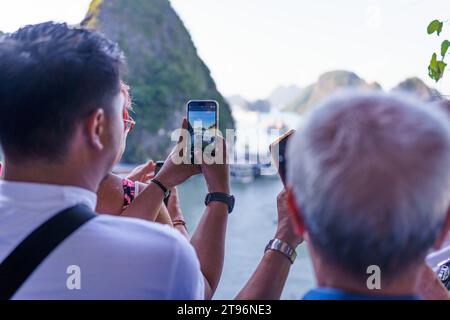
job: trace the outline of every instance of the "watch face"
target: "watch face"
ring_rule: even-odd
[[[234,196],[225,194],[223,193],[210,193],[209,195],[208,193],[205,199],[205,205],[207,205],[212,201],[218,201],[227,204],[227,205],[229,208],[229,213],[231,213],[232,212],[234,208],[235,202]]]
[[[443,265],[439,270],[438,276],[442,282],[445,282],[449,280],[450,276],[450,270],[449,266],[445,265]]]

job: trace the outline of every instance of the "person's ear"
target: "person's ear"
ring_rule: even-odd
[[[443,245],[446,240],[447,239],[448,239],[450,232],[450,207],[447,211],[447,213],[446,217],[444,221],[443,227],[433,247],[435,248],[433,249],[439,250]]]
[[[99,151],[103,150],[104,146],[104,134],[106,130],[106,118],[105,113],[103,109],[98,109],[90,115],[87,120],[87,132],[89,144]]]
[[[286,195],[287,207],[291,220],[298,235],[304,236],[304,235],[306,231],[305,224],[302,215],[302,213],[297,203],[292,187],[287,187],[286,190]]]

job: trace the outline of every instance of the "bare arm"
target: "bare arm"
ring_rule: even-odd
[[[291,267],[291,262],[284,256],[280,253],[273,251],[269,251],[264,254],[264,256],[262,260],[248,282],[237,296],[236,300],[275,300],[280,299],[281,295]]]
[[[450,300],[450,295],[448,291],[444,286],[435,273],[428,265],[424,264],[422,267],[421,273],[417,286],[418,295],[426,300]]]
[[[164,203],[163,203],[160,208],[158,215],[155,222],[166,225],[173,227],[172,219],[171,219],[167,208]]]
[[[143,190],[139,196],[135,198],[127,209],[123,211],[122,216],[129,217],[138,218],[151,221],[156,221],[160,211],[163,203],[164,195],[161,189],[155,184],[151,183]]]
[[[205,296],[206,299],[210,299],[216,290],[222,273],[224,258],[224,247],[226,230],[228,215],[228,207],[224,204],[216,202],[211,202],[209,206],[207,207],[195,232],[192,237],[191,242],[192,245],[195,249],[200,262],[202,272],[205,278],[206,289]]]
[[[211,299],[218,285],[222,273],[224,256],[224,246],[227,220],[228,218],[228,209],[227,205],[219,202],[211,202],[206,209],[202,218],[192,238],[191,243],[197,254],[205,281],[205,299]],[[229,170],[226,155],[226,150],[225,141],[221,138],[217,136],[216,143],[216,155],[212,164],[207,164],[195,165],[182,163],[178,165],[176,157],[180,156],[179,151],[181,150],[183,156],[187,148],[183,148],[183,141],[187,141],[184,136],[189,136],[187,129],[188,124],[185,118],[183,122],[184,135],[180,137],[179,146],[176,150],[166,162],[155,178],[167,187],[171,188],[183,182],[189,177],[198,173],[203,173],[208,187],[209,192],[221,192],[229,194],[230,190],[229,181]],[[171,171],[178,171],[178,175],[170,175]]]
[[[144,190],[139,193],[128,207],[128,208],[123,211],[121,215],[127,217],[141,218],[149,221],[156,222],[167,225],[172,226],[172,222],[169,215],[168,211],[165,205],[162,202],[157,213],[155,217],[154,212],[148,210],[148,203],[152,199],[140,199],[143,201],[135,201],[142,197],[148,197],[150,193],[143,193],[149,185],[138,181],[135,182],[137,188],[139,185],[139,190]],[[161,193],[161,189],[157,192]]]
[[[177,188],[172,188],[171,191],[171,195],[169,199],[167,208],[172,221],[173,222],[177,222],[174,224],[174,228],[177,229],[187,240],[190,237],[186,226],[178,222],[182,222],[186,223],[185,219],[180,207],[178,192]]]
[[[276,251],[267,251],[262,260],[248,282],[237,296],[236,299],[241,300],[275,300],[280,299],[284,286],[288,276],[291,265],[291,261],[281,253]],[[297,235],[292,226],[287,211],[285,191],[278,196],[278,228],[275,237],[276,238],[285,242],[295,249],[303,240],[301,236]]]
[[[225,237],[228,218],[228,207],[225,203],[219,202],[211,202],[206,208],[198,226],[192,237],[191,242],[197,253],[205,280],[207,289],[205,295],[206,300],[212,297],[218,286],[222,274],[224,259]],[[213,164],[202,164],[201,167],[208,189],[209,193],[219,192],[221,193],[230,194],[229,169],[227,158],[225,141],[222,137],[217,137],[216,142],[216,156]]]
[[[109,174],[101,183],[97,191],[97,201],[96,212],[103,214],[107,214],[119,216],[122,215],[124,194],[122,182],[122,178],[113,174]]]

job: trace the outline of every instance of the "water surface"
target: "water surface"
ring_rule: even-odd
[[[214,299],[233,299],[249,278],[262,258],[265,246],[275,235],[277,218],[276,203],[276,197],[282,189],[282,185],[276,177],[270,178],[260,178],[248,185],[232,184],[232,191],[236,198],[236,204],[234,212],[229,216],[226,243],[225,263],[222,278]],[[299,255],[291,270],[282,298],[287,299],[299,299],[308,290],[315,286],[312,267],[304,243],[297,250]],[[192,178],[179,188],[181,205],[191,233],[198,222],[204,209],[204,198],[207,192],[202,176]]]

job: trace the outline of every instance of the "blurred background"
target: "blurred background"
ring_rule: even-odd
[[[450,95],[450,77],[445,77],[437,83],[429,77],[428,67],[432,53],[439,51],[443,36],[448,38],[450,33],[449,17],[450,1],[446,0],[315,0],[215,0],[0,0],[0,34],[14,31],[22,26],[51,20],[83,25],[100,31],[119,43],[126,54],[129,66],[126,78],[132,89],[137,128],[129,137],[127,150],[117,172],[126,172],[135,165],[150,159],[164,159],[172,145],[170,135],[180,124],[185,112],[185,103],[192,99],[214,99],[220,102],[220,128],[237,128],[236,152],[257,160],[253,163],[242,162],[232,165],[232,188],[237,200],[235,212],[230,216],[224,274],[216,298],[233,298],[248,279],[261,258],[266,244],[273,236],[276,228],[276,196],[283,188],[276,174],[260,175],[264,165],[260,159],[266,155],[274,132],[281,133],[297,126],[306,111],[314,107],[321,99],[342,88],[358,88],[364,90],[401,91],[429,101]],[[297,299],[314,285],[313,271],[303,245],[283,295],[284,299]],[[206,191],[201,177],[197,177],[180,187],[182,206],[192,232],[201,215]],[[435,18],[445,23],[441,37],[427,34],[427,26]]]

